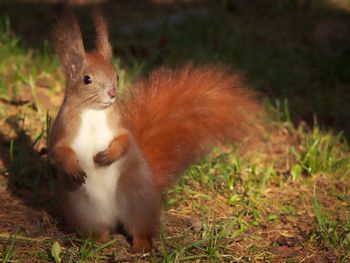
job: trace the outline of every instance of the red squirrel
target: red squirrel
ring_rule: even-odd
[[[62,193],[64,214],[70,226],[84,235],[91,235],[100,240],[107,240],[120,224],[131,239],[132,251],[151,250],[152,238],[157,232],[160,220],[161,194],[188,166],[208,153],[213,145],[235,141],[247,135],[259,107],[253,92],[243,87],[239,77],[229,73],[223,66],[213,65],[195,67],[189,64],[175,70],[163,68],[153,71],[148,77],[139,80],[128,89],[127,99],[121,99],[118,92],[118,75],[111,63],[112,51],[108,36],[107,24],[101,15],[94,13],[94,22],[97,34],[95,51],[85,52],[81,32],[76,18],[68,12],[56,25],[53,35],[53,44],[65,71],[66,86],[64,99],[50,132],[49,143],[50,156],[57,167],[60,187]]]

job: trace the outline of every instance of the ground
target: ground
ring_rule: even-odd
[[[51,1],[3,1],[0,5],[0,262],[211,262],[350,262],[350,168],[348,143],[349,133],[349,85],[350,81],[349,46],[349,6],[347,1],[286,1],[258,0],[247,3],[240,1],[121,1],[103,3],[101,8],[110,24],[111,38],[115,55],[114,64],[119,73],[123,90],[141,75],[161,65],[177,66],[189,60],[199,63],[221,62],[229,65],[233,72],[243,73],[250,88],[258,91],[267,114],[259,125],[260,138],[216,148],[198,164],[194,165],[164,194],[161,230],[154,240],[154,248],[151,253],[133,254],[129,252],[129,245],[123,236],[115,235],[107,242],[102,244],[80,238],[67,230],[61,215],[54,168],[47,158],[46,141],[49,124],[56,113],[63,96],[64,78],[57,59],[47,41],[50,25],[57,8]],[[89,6],[81,5],[75,8],[83,25],[88,47],[92,46],[93,36]],[[28,12],[20,12],[24,7]]]

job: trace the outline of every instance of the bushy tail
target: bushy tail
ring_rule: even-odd
[[[254,119],[259,108],[253,92],[243,87],[239,76],[231,74],[222,66],[214,65],[195,67],[191,65],[187,65],[177,70],[162,68],[155,71],[147,78],[139,81],[131,88],[133,95],[123,106],[126,120],[130,127],[154,174],[157,186],[162,189],[171,183],[174,176],[181,173],[193,162],[207,154],[211,146],[220,143],[235,141],[249,134],[250,130],[254,123]]]

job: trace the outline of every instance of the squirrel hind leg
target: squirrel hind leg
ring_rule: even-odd
[[[146,163],[142,158],[142,156],[138,156],[138,158],[128,158],[124,164],[124,169],[119,178],[117,189],[117,198],[119,213],[119,219],[123,226],[125,231],[129,234],[132,239],[131,244],[131,249],[133,252],[140,251],[149,251],[152,245],[151,240],[156,233],[159,225],[161,204],[161,193],[156,188],[153,182],[152,176]]]
[[[135,253],[138,252],[147,252],[151,250],[152,246],[152,234],[145,235],[140,233],[136,230],[134,229],[133,233],[130,233],[123,223],[122,222],[118,222],[115,234],[119,234],[122,235],[131,246],[131,252]]]

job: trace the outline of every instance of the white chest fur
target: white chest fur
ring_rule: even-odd
[[[82,185],[79,190],[71,194],[71,199],[74,204],[74,211],[86,220],[91,221],[89,224],[106,224],[111,226],[114,223],[117,216],[116,197],[116,192],[119,175],[119,166],[122,159],[115,162],[109,166],[105,167],[101,167],[94,163],[93,158],[100,151],[106,150],[115,135],[108,125],[107,118],[107,110],[86,110],[82,115],[79,130],[71,146],[75,153],[83,170],[86,174],[85,184]]]
[[[93,156],[97,153],[106,149],[112,140],[115,135],[113,134],[111,130],[108,126],[107,119],[107,114],[106,110],[86,110],[81,117],[81,123],[79,129],[75,138],[73,142],[72,147],[76,154],[84,171],[89,171],[92,175],[100,170],[98,166],[93,162]]]

